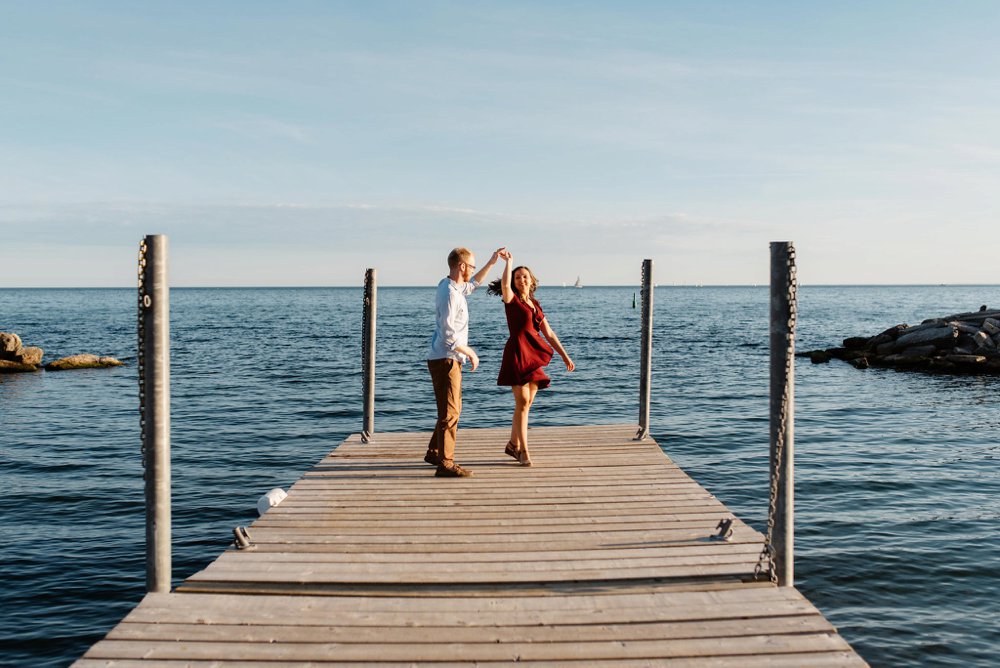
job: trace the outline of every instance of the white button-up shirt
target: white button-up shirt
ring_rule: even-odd
[[[446,276],[437,286],[435,302],[436,314],[435,330],[430,342],[429,360],[451,358],[463,363],[468,359],[464,355],[454,350],[459,346],[468,346],[468,333],[469,317],[466,296],[472,293],[480,284],[473,280],[460,285]]]

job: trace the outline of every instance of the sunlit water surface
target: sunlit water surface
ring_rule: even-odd
[[[814,366],[799,358],[796,373],[796,584],[873,666],[991,666],[997,664],[1000,488],[998,378],[855,369],[840,362]],[[5,665],[62,666],[77,658],[134,607],[144,594],[144,512],[137,404],[135,294],[132,290],[14,290],[0,290],[0,331],[16,331],[27,344],[46,348],[48,358],[81,352],[115,355],[129,364],[125,368],[0,376],[0,659]],[[171,294],[173,549],[175,584],[208,564],[229,544],[232,527],[254,520],[256,498],[273,487],[287,487],[361,423],[360,339],[362,292],[358,289],[174,289]],[[767,504],[768,294],[766,287],[658,288],[655,293],[652,434],[674,460],[749,523],[764,531]],[[579,369],[569,376],[557,360],[550,368],[554,381],[532,408],[533,426],[636,422],[638,407],[639,309],[633,309],[634,288],[542,288],[538,297]],[[896,324],[1000,303],[999,287],[805,287],[800,288],[798,350],[831,347],[847,336],[873,334]],[[377,431],[430,430],[435,406],[424,359],[432,318],[432,288],[383,288],[378,292]],[[509,423],[511,399],[494,381],[506,333],[500,301],[480,291],[471,297],[472,341],[484,361],[480,371],[465,376],[463,427],[492,427]]]

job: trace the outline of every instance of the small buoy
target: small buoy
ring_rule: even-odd
[[[260,497],[257,502],[257,509],[260,516],[263,516],[270,508],[279,504],[283,499],[287,497],[287,493],[280,488],[274,488]]]

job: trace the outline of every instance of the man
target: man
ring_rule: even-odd
[[[468,343],[468,331],[469,317],[466,297],[479,287],[496,262],[504,247],[494,252],[488,263],[474,275],[476,264],[475,256],[469,249],[461,247],[452,250],[448,257],[449,275],[439,282],[436,293],[436,313],[435,330],[431,340],[428,366],[432,380],[437,407],[437,420],[424,461],[437,466],[436,477],[469,477],[472,472],[454,463],[454,452],[461,406],[462,365],[469,360],[473,372],[480,365],[478,356]]]

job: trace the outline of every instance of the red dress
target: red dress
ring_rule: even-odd
[[[542,368],[552,360],[554,351],[543,338],[540,329],[540,324],[545,317],[541,307],[536,300],[534,310],[517,296],[504,305],[510,336],[505,346],[497,384],[503,386],[523,385],[529,382],[537,383],[539,390],[548,387],[551,381]]]

